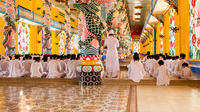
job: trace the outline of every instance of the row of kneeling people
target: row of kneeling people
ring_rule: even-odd
[[[190,69],[189,64],[185,59],[186,55],[184,54],[180,54],[180,59],[178,55],[174,57],[161,55],[149,55],[145,57],[144,57],[142,61],[140,61],[139,54],[135,53],[133,57],[133,61],[128,65],[128,77],[132,79],[135,82],[140,82],[141,79],[146,75],[148,75],[157,79],[157,85],[169,85],[170,81],[170,75],[176,77],[186,79],[190,79],[188,78],[192,77],[192,73]]]
[[[14,58],[10,56],[9,59],[4,57],[1,59],[0,64],[0,76],[3,77],[28,77],[39,78],[43,77],[52,78],[78,78],[76,69],[81,63],[80,59],[80,55],[71,54],[71,55],[62,56],[52,55],[36,56],[26,55],[23,57],[22,57],[19,55],[15,55],[15,59],[11,59]]]

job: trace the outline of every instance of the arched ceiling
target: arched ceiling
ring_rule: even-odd
[[[140,35],[142,31],[147,15],[150,7],[151,7],[151,4],[152,0],[127,0],[128,8],[127,8],[129,19],[130,26],[132,34],[135,35]]]

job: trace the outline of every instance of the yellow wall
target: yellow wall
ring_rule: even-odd
[[[159,22],[156,27],[156,53],[159,54],[160,52],[160,22]]]
[[[30,25],[30,53],[32,54],[37,53],[37,27],[35,26]]]
[[[43,9],[44,11],[43,2],[44,4],[43,0],[34,0],[33,5],[33,12],[41,16],[43,16]],[[38,9],[39,8],[41,9]]]
[[[33,4],[35,1],[36,0],[16,0],[16,5],[19,5],[25,8],[31,10],[29,11],[33,11],[34,8],[32,7],[34,7]]]
[[[169,9],[164,16],[164,31],[163,46],[164,50],[163,53],[168,53],[169,55],[170,47],[170,24],[169,13]]]
[[[52,31],[52,54],[59,54],[59,38],[60,37],[56,36],[56,31]]]
[[[179,17],[180,33],[180,53],[184,53],[186,54],[186,58],[189,59],[190,51],[190,24],[189,9],[189,0],[180,0],[177,2],[179,2],[178,6],[179,10]]]
[[[152,51],[152,54],[154,54],[154,34],[155,36],[154,32],[154,28],[152,31],[152,35],[151,39],[152,43],[152,49],[151,47]]]
[[[42,54],[42,29],[39,33],[38,31],[37,38],[37,54]]]
[[[15,49],[15,54],[18,54],[18,33],[16,31],[15,38],[16,42]],[[18,21],[16,24],[16,28],[18,28]]]
[[[5,55],[5,49],[3,45],[2,44],[4,38],[3,34],[3,30],[0,30],[0,55]],[[0,29],[4,29],[3,28],[5,24],[3,18],[0,18],[0,24],[1,22],[0,27]]]
[[[180,31],[177,31],[175,34],[175,55],[179,55],[180,53],[180,36],[179,38],[180,34],[179,36]],[[175,10],[175,26],[179,28],[180,28],[179,23],[179,16],[177,12]]]

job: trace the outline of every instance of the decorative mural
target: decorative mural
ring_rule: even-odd
[[[70,17],[71,17],[69,3],[70,5],[70,1],[68,0],[66,0],[65,3],[65,24],[66,36],[66,40],[65,44],[66,54],[70,54],[71,50],[70,48],[71,44],[70,46],[71,36],[71,32]]]
[[[81,39],[81,37],[76,34],[72,34],[70,43],[71,47],[70,45],[71,53],[72,54],[78,54],[79,52],[79,48],[80,50],[79,46],[79,42]]]
[[[51,29],[50,31],[51,24],[50,13],[51,9],[51,5],[52,5],[50,1],[48,0],[44,0],[44,16],[43,20],[44,18],[43,33],[43,54],[51,54],[52,44],[51,45],[52,41],[51,43],[52,38]]]
[[[175,9],[172,8],[170,11],[170,55],[173,56],[175,55],[175,32],[172,30],[175,26]]]
[[[18,53],[22,55],[27,54],[31,53],[30,52],[30,29],[29,25],[21,22],[19,22],[18,27]]]
[[[124,0],[78,0],[77,3],[79,4],[74,4],[74,7],[79,9],[80,10],[81,10],[80,16],[80,20],[81,24],[79,29],[81,29],[81,40],[79,43],[80,47],[82,53],[89,54],[98,54],[100,49],[103,44],[103,40],[102,35],[106,37],[105,30],[109,31],[110,29],[114,29],[120,44],[120,49],[123,50],[128,50],[128,48],[132,40],[130,35],[130,31],[127,14],[126,15],[126,10]]]
[[[190,0],[190,58],[193,59],[200,59],[200,0]]]
[[[136,53],[140,53],[140,41],[134,41],[134,52]]]
[[[162,54],[164,50],[163,49],[163,37],[164,33],[162,32],[164,32],[163,27],[164,29],[163,24],[164,23],[160,23],[160,53]]]
[[[15,23],[16,22],[15,19],[15,12],[16,6],[15,8],[14,0],[6,0],[5,7],[6,11],[4,17],[5,25],[3,33],[4,37],[3,43],[2,43],[3,45],[6,49],[6,51],[5,51],[7,55],[14,55],[15,53],[15,48],[16,42],[14,38],[14,36],[16,32],[17,29]]]
[[[88,55],[90,54],[97,55],[99,54],[99,52],[101,45],[102,36],[103,32],[102,31],[104,30],[104,26],[100,18],[97,14],[100,10],[98,8],[99,4],[100,5],[98,0],[91,0],[89,3],[89,0],[87,1],[83,1],[85,2],[79,1],[81,3],[79,3],[72,5],[76,8],[77,8],[84,14],[86,23],[86,30],[88,35],[87,38],[82,38],[80,42],[79,40],[80,50],[81,48],[81,53]]]
[[[65,50],[65,38],[66,40],[65,32],[63,31],[61,32],[60,32],[58,36],[59,40],[59,54],[62,55],[64,54]]]

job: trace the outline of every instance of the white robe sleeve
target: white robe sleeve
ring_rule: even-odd
[[[43,74],[43,67],[41,63],[40,64],[40,73]]]
[[[117,38],[116,40],[116,46],[118,49],[119,46],[119,42]]]
[[[31,64],[30,73],[32,74],[34,69],[33,68],[33,64]]]
[[[62,68],[61,70],[61,66],[60,62],[56,62],[58,63],[58,71],[61,72]]]
[[[105,39],[104,46],[107,46],[107,39]]]

